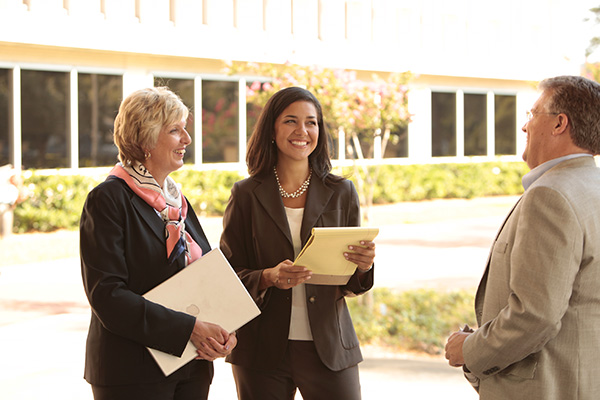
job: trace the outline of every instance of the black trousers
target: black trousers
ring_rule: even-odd
[[[360,400],[361,394],[358,367],[357,365],[340,371],[332,371],[323,364],[319,357],[312,341],[289,341],[285,357],[279,368],[267,371],[248,368],[237,365],[232,365],[239,400],[293,400],[298,388],[304,400],[329,400],[333,399]]]
[[[196,373],[191,376],[183,378],[174,378],[178,372],[159,383],[148,383],[125,385],[106,386],[92,385],[94,400],[134,400],[138,399],[149,400],[207,400],[210,386],[213,375],[213,367],[204,369],[201,374]]]

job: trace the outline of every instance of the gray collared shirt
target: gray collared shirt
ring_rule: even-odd
[[[585,156],[594,157],[590,154],[584,153],[577,153],[561,157],[550,160],[536,167],[527,174],[523,176],[522,180],[522,184],[525,191],[540,177],[547,171],[561,162],[572,159]]]

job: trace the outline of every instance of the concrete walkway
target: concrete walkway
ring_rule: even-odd
[[[78,258],[68,258],[44,263],[0,266],[0,400],[35,400],[39,399],[84,400],[92,399],[90,387],[82,378],[85,341],[90,314],[89,307],[82,288]],[[404,289],[421,287],[442,289],[475,288],[483,270],[489,247],[504,217],[517,199],[501,197],[471,200],[456,200],[409,203],[374,207],[369,225],[381,227],[377,240],[376,286]],[[402,399],[414,396],[423,399],[477,399],[476,394],[463,379],[460,371],[449,367],[443,358],[387,353],[380,349],[364,347],[365,361],[360,365],[363,400]],[[230,366],[219,359],[215,364],[215,378],[211,387],[210,400],[234,400],[236,396]],[[208,218],[201,221],[212,244],[217,245],[221,227],[220,218]],[[73,232],[70,240],[77,240],[77,233]]]

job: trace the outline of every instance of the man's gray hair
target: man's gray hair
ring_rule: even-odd
[[[571,127],[571,137],[575,145],[590,151],[596,154],[600,154],[600,85],[596,82],[580,76],[560,76],[543,80],[538,87],[550,95],[547,112],[566,113]]]

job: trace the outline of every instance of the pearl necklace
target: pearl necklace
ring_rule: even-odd
[[[274,165],[274,171],[280,195],[285,198],[297,198],[304,194],[310,184],[312,173],[312,167],[310,170],[308,177],[296,191],[292,193],[289,193],[284,190],[280,183],[276,167]]]

